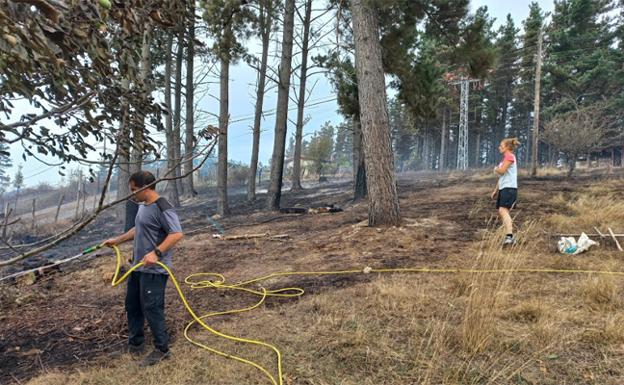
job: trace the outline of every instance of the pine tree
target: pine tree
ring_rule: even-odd
[[[247,190],[247,201],[254,201],[256,198],[256,177],[258,174],[258,161],[260,141],[260,135],[267,76],[268,59],[270,39],[277,23],[275,23],[280,5],[278,0],[257,0],[258,6],[258,14],[253,25],[257,35],[261,38],[262,48],[259,68],[257,68],[258,73],[256,93],[256,100],[254,117],[252,149]]]
[[[285,0],[285,12],[283,21],[282,50],[279,71],[278,96],[277,101],[276,114],[275,133],[273,151],[271,162],[271,172],[270,183],[267,195],[267,209],[277,211],[280,207],[283,179],[283,170],[288,118],[288,112],[290,81],[292,61],[294,26],[295,0]]]
[[[315,170],[319,179],[319,183],[322,181],[323,171],[331,160],[332,154],[334,150],[334,128],[329,122],[325,122],[321,127],[312,137],[306,147],[305,157],[313,162]]]
[[[386,105],[387,103],[381,45],[379,41],[379,21],[376,10],[364,0],[351,0],[351,11],[353,19],[353,33],[355,44],[355,51],[358,86],[359,101],[367,169],[367,185],[369,197],[369,216],[368,221],[370,226],[385,225],[398,225],[400,221],[399,203],[394,170],[394,165],[390,137],[390,130]]]
[[[526,161],[530,152],[530,133],[532,126],[532,117],[534,105],[536,54],[539,36],[544,22],[544,15],[538,3],[533,1],[530,5],[529,16],[523,22],[522,46],[518,49],[519,57],[519,77],[517,85],[514,89],[514,95],[513,110],[511,120],[511,130],[507,135],[520,138],[521,142],[525,143],[519,152],[519,158]]]
[[[612,77],[622,63],[616,63],[613,48],[615,36],[609,28],[610,19],[607,14],[611,0],[562,0],[556,2],[551,22],[548,28],[549,43],[543,68],[546,73],[545,86],[545,114],[548,118],[572,110],[578,106],[587,106],[615,94],[620,89]]]
[[[249,8],[247,2],[242,0],[222,0],[214,1],[210,0],[200,3],[204,9],[204,18],[207,22],[209,35],[215,39],[212,50],[220,60],[220,88],[219,137],[218,152],[219,156],[217,184],[217,213],[223,216],[229,214],[229,210],[227,190],[228,148],[229,102],[229,73],[230,65],[235,63],[247,52],[241,42],[248,36],[250,24],[256,17]]]
[[[608,0],[562,0],[556,2],[551,22],[547,29],[549,43],[546,50],[544,65],[545,78],[544,83],[544,109],[543,117],[545,121],[560,121],[559,117],[566,117],[575,111],[583,111],[587,108],[592,109],[594,105],[608,101],[606,108],[598,108],[607,116],[618,112],[617,100],[622,94],[622,56],[616,45],[616,33],[611,27],[612,17],[610,13],[612,2]],[[610,121],[605,134],[615,136],[621,141],[620,130],[615,123]],[[552,145],[557,149],[557,144],[551,141]],[[569,159],[569,162],[574,163],[576,159]],[[581,155],[572,153],[568,152],[568,155]]]
[[[484,114],[484,122],[486,127],[491,127],[488,137],[488,163],[492,163],[498,158],[498,145],[503,138],[508,135],[511,124],[510,110],[513,99],[514,85],[518,77],[518,31],[511,16],[508,13],[505,25],[500,27],[495,45],[498,59],[485,94],[486,101]]]
[[[336,136],[334,148],[334,154],[333,156],[339,168],[344,168],[352,166],[352,153],[353,149],[352,136],[352,126],[349,121],[345,121],[336,126]]]
[[[23,186],[24,182],[23,169],[23,165],[19,165],[16,173],[13,180],[13,185],[16,190],[16,197],[14,209],[15,211],[17,208],[17,206],[21,189]]]

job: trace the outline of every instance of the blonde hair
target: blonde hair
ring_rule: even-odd
[[[510,150],[513,151],[520,145],[520,141],[516,138],[504,138],[501,143],[505,148]]]

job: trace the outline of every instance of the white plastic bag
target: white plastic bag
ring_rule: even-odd
[[[598,245],[598,243],[592,240],[583,232],[577,241],[574,237],[562,237],[558,242],[558,249],[561,253],[571,255],[575,255],[583,252],[589,249],[591,246]]]

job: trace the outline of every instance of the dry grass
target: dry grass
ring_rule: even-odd
[[[602,275],[587,278],[579,284],[579,294],[584,299],[585,303],[593,309],[614,309],[621,306],[621,297],[619,288],[613,276]]]
[[[261,339],[279,346],[284,356],[284,384],[289,385],[349,385],[384,384],[455,385],[568,384],[619,385],[624,383],[624,309],[621,298],[622,279],[613,276],[555,275],[531,275],[512,273],[519,267],[545,268],[623,270],[620,254],[610,251],[595,251],[579,256],[560,256],[547,249],[539,230],[566,229],[580,231],[594,223],[614,228],[624,219],[624,206],[602,189],[615,187],[618,182],[600,182],[588,191],[552,197],[552,205],[566,210],[546,218],[541,224],[520,223],[519,239],[525,242],[510,250],[500,250],[501,231],[484,231],[482,239],[440,262],[441,267],[465,267],[479,269],[510,269],[506,274],[407,275],[395,274],[372,277],[371,281],[325,290],[284,305],[262,307],[253,313],[210,321],[216,328],[232,334]],[[208,383],[269,385],[269,380],[256,370],[192,347],[182,339],[173,344],[174,359],[159,366],[141,371],[133,361],[117,360],[61,372],[54,371],[32,380],[29,385],[113,385],[125,383],[191,385]],[[410,239],[420,247],[424,241],[411,239],[417,232],[436,227],[435,217],[410,222],[419,226],[381,233],[365,228],[354,233],[363,256],[369,251],[367,241],[381,236],[386,247],[406,246]],[[223,341],[195,330],[194,335],[209,345],[260,362],[274,373],[276,364],[270,351]],[[328,250],[303,250],[298,257],[321,269]],[[265,268],[254,262],[241,261],[237,266],[239,275],[250,276]],[[473,209],[475,218],[486,208],[480,206]],[[345,234],[356,231],[350,227]]]
[[[507,311],[505,317],[516,322],[521,323],[537,323],[541,320],[544,315],[546,310],[544,304],[537,299],[530,299],[532,300],[525,301],[513,307]]]
[[[611,181],[598,183],[591,186],[587,190],[582,193],[572,194],[566,194],[560,193],[551,198],[551,204],[562,209],[560,212],[549,217],[547,223],[552,226],[555,230],[563,232],[594,232],[593,227],[597,227],[605,233],[610,226],[614,231],[619,232],[624,231],[622,224],[624,221],[624,200],[613,192],[621,190],[621,184],[618,179],[618,182]]]
[[[521,244],[507,250],[500,250],[502,231],[497,232],[491,232],[489,237],[482,241],[479,253],[472,268],[479,270],[509,270],[509,273],[499,274],[479,273],[471,275],[470,289],[461,325],[461,346],[469,353],[477,353],[486,349],[496,333],[497,313],[501,304],[506,300],[514,270],[523,263],[524,248]]]

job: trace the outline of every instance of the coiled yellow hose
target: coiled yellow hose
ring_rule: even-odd
[[[265,342],[228,335],[215,330],[205,323],[204,319],[210,317],[244,312],[252,310],[260,306],[267,297],[296,297],[304,295],[304,290],[296,287],[291,287],[272,290],[254,290],[246,286],[273,278],[289,276],[301,276],[344,275],[378,273],[440,273],[447,274],[466,273],[470,274],[479,273],[490,273],[494,274],[517,273],[568,274],[594,274],[624,276],[624,272],[616,271],[549,269],[493,269],[489,270],[442,268],[407,268],[375,269],[368,267],[361,269],[334,271],[317,271],[277,272],[234,284],[227,284],[224,276],[217,273],[195,273],[188,276],[184,282],[194,289],[205,288],[213,288],[243,291],[260,297],[259,301],[252,306],[244,308],[210,313],[200,316],[190,306],[173,272],[164,264],[158,262],[156,263],[167,271],[186,309],[193,319],[184,329],[184,335],[187,340],[194,345],[221,356],[241,362],[256,368],[266,375],[273,385],[283,385],[281,352],[275,346]],[[204,329],[217,336],[233,341],[251,344],[266,347],[272,350],[277,356],[277,380],[266,368],[255,362],[217,350],[190,338],[188,332],[191,326],[196,323],[200,324]],[[119,278],[122,261],[121,252],[117,246],[111,246],[115,252],[117,261],[116,269],[112,281],[112,286],[116,286],[125,281],[132,272],[144,264],[142,262],[134,266]]]

